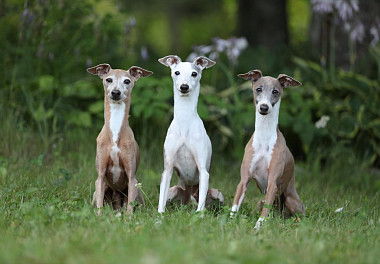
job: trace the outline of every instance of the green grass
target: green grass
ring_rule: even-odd
[[[241,212],[236,219],[229,219],[228,214],[235,188],[239,180],[240,160],[228,160],[218,155],[214,157],[211,174],[211,185],[222,190],[226,199],[226,209],[218,214],[207,212],[202,219],[191,206],[173,208],[166,213],[161,221],[156,211],[162,162],[160,143],[150,147],[142,147],[142,160],[138,173],[147,201],[146,207],[137,209],[133,216],[116,217],[110,208],[104,208],[102,216],[97,216],[90,203],[96,176],[94,165],[94,141],[91,137],[90,143],[65,142],[44,159],[38,155],[38,144],[20,140],[25,146],[16,143],[3,142],[1,147],[8,147],[1,153],[0,164],[0,263],[233,263],[378,263],[380,256],[379,245],[379,173],[363,168],[346,157],[341,158],[326,169],[321,170],[318,162],[305,164],[297,163],[297,183],[300,195],[307,208],[307,215],[299,221],[293,218],[284,220],[275,212],[260,232],[254,232],[252,228],[257,218],[256,203],[261,197],[255,184],[251,184]],[[343,212],[335,214],[334,210],[345,205]],[[7,139],[18,138],[16,133]]]

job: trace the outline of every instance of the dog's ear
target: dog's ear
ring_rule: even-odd
[[[302,84],[302,83],[289,76],[285,74],[279,74],[279,77],[278,75],[277,79],[282,87],[285,88],[291,86],[301,86]]]
[[[162,58],[158,59],[159,62],[164,65],[168,67],[172,67],[172,66],[181,62],[181,58],[176,55],[170,55],[166,56]]]
[[[87,70],[90,74],[97,75],[101,78],[102,78],[102,76],[106,74],[110,71],[111,67],[109,64],[99,64],[99,65],[92,67],[88,68]]]
[[[257,70],[252,70],[246,73],[242,74],[238,74],[238,76],[246,80],[249,80],[255,82],[262,77],[262,73],[261,71],[256,69]]]
[[[154,73],[150,71],[137,66],[133,66],[128,69],[129,74],[137,80],[142,77],[147,77]]]
[[[209,68],[215,65],[216,63],[216,62],[206,57],[202,56],[198,57],[196,57],[193,62],[193,64],[201,68],[202,70],[206,68]]]

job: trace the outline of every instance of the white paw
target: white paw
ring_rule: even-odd
[[[259,217],[259,218],[256,223],[254,227],[255,230],[259,230],[262,226],[265,220],[265,218],[263,217]]]
[[[117,212],[115,216],[117,217],[121,217],[122,215],[123,214],[119,211],[120,212]]]

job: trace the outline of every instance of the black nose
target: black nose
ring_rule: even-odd
[[[261,106],[260,104],[260,111],[263,112],[268,112],[269,108],[270,107],[266,104],[262,104]]]
[[[188,92],[189,88],[190,87],[186,84],[182,84],[180,87],[181,92],[185,93]]]
[[[113,90],[111,93],[113,99],[119,99],[121,94],[120,90]]]

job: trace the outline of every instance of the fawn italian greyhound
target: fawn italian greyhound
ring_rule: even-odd
[[[198,201],[197,211],[202,211],[206,206],[212,202],[223,203],[224,199],[222,193],[215,189],[209,189],[209,172],[212,151],[211,142],[204,127],[203,123],[197,112],[197,105],[200,89],[200,82],[202,70],[213,66],[215,62],[205,57],[196,57],[192,63],[188,62],[182,62],[178,56],[174,55],[170,55],[157,60],[162,64],[171,68],[171,74],[174,85],[173,89],[174,95],[174,117],[168,129],[164,145],[164,169],[161,179],[158,212],[164,213],[167,201],[174,201],[178,200],[185,204],[192,200]],[[179,177],[179,184],[170,188],[170,182],[174,168]]]
[[[136,172],[139,162],[139,148],[128,122],[131,100],[131,93],[135,83],[139,78],[149,76],[152,72],[133,65],[128,71],[117,69],[111,69],[110,64],[101,64],[87,69],[90,74],[97,75],[102,79],[104,88],[104,115],[105,123],[97,139],[96,166],[98,177],[95,183],[95,191],[93,197],[93,203],[98,209],[102,208],[105,202],[110,203],[114,209],[119,210],[126,207],[128,213],[133,213],[133,205],[136,199],[142,203],[144,202],[141,194],[137,187]]]
[[[305,210],[303,205],[295,188],[294,165],[294,159],[286,144],[284,137],[278,128],[278,121],[281,98],[284,88],[291,86],[301,86],[300,82],[284,74],[280,74],[277,79],[269,76],[262,76],[261,70],[252,70],[247,73],[237,75],[241,78],[252,81],[254,103],[256,110],[255,131],[245,148],[245,152],[240,171],[241,179],[237,187],[231,211],[231,215],[238,211],[244,198],[248,183],[253,178],[261,192],[265,194],[265,198],[261,203],[261,214],[254,228],[259,229],[266,218],[269,214],[270,208],[274,203],[277,196],[279,203],[278,205],[280,210],[285,209],[287,214],[293,215],[297,213],[304,214]]]

